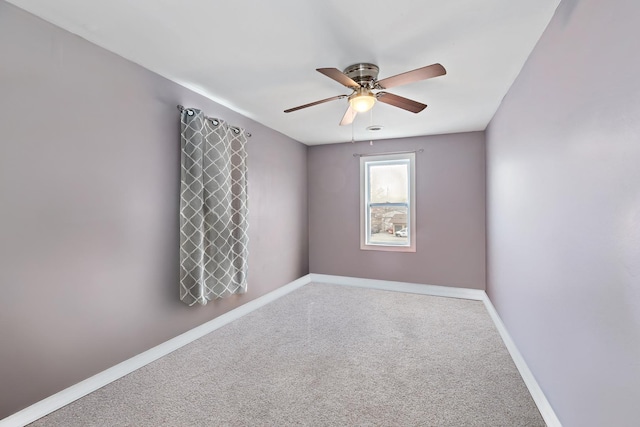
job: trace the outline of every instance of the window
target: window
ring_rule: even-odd
[[[360,158],[360,187],[361,249],[368,250],[415,252],[415,153],[374,156],[364,156]]]

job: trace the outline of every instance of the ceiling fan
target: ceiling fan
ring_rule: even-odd
[[[376,100],[417,114],[428,106],[410,99],[383,91],[389,88],[444,75],[446,71],[442,65],[437,63],[380,80],[377,80],[379,69],[377,65],[369,63],[357,63],[348,67],[342,72],[335,68],[318,68],[317,71],[354,91],[349,95],[339,95],[288,109],[283,112],[288,113],[334,100],[348,98],[350,104],[339,125],[347,125],[352,123],[356,115],[370,110],[374,105]],[[384,90],[374,94],[373,90]]]

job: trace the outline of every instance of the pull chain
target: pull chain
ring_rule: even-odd
[[[352,130],[352,134],[351,143],[353,144],[355,143],[354,138],[354,125],[352,120],[351,126]]]
[[[373,125],[373,109],[371,109],[370,112],[370,127],[374,126]],[[373,146],[373,142],[371,138],[370,142],[370,146]]]

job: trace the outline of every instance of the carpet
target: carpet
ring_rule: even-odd
[[[482,302],[316,283],[305,286],[82,398],[34,422],[31,426],[398,426],[545,426],[544,422]]]

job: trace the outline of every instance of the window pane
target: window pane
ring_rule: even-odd
[[[407,206],[380,207],[378,206],[371,206],[370,211],[369,223],[370,225],[370,234],[368,237],[368,244],[398,245],[408,245],[409,241],[407,223],[407,216],[408,210]]]
[[[370,191],[369,198],[370,203],[409,203],[408,184],[408,162],[389,164],[379,164],[371,164],[369,168]]]

